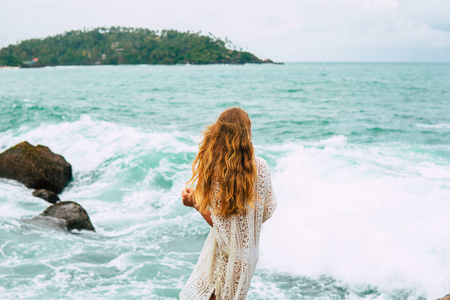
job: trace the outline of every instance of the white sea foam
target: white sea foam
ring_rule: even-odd
[[[435,129],[450,128],[450,124],[443,123],[441,124],[416,124],[417,127],[428,128]]]
[[[109,122],[94,120],[89,115],[84,115],[76,122],[65,122],[57,124],[43,124],[35,128],[25,127],[4,132],[0,137],[0,149],[6,149],[25,140],[34,145],[40,144],[47,146],[54,152],[62,155],[72,164],[75,180],[60,196],[62,200],[77,201],[89,212],[91,219],[99,232],[117,227],[116,224],[122,222],[126,228],[136,222],[147,222],[150,216],[160,217],[168,213],[174,208],[175,194],[177,201],[182,187],[179,183],[187,180],[188,176],[186,171],[190,169],[187,165],[180,165],[168,160],[164,156],[194,152],[199,148],[194,144],[190,145],[179,140],[186,139],[186,135],[176,132],[155,132],[134,127],[114,124]],[[31,191],[15,181],[0,179],[0,190],[5,201],[0,216],[18,219],[37,215],[47,207],[48,203],[31,196]],[[152,160],[155,153],[161,157],[156,160],[156,166],[140,171],[146,174],[142,180],[126,181],[135,174],[129,169],[146,167],[139,164],[141,158]],[[171,190],[163,190],[151,185],[158,176],[175,183]]]
[[[272,170],[274,184],[279,206],[274,217],[265,224],[262,237],[260,266],[304,276],[313,277],[325,274],[354,287],[371,285],[387,295],[397,289],[410,289],[427,298],[440,297],[450,289],[450,269],[448,231],[450,227],[450,167],[444,164],[439,165],[432,159],[404,149],[386,146],[356,147],[348,142],[345,136],[337,136],[326,140],[308,144],[289,143],[281,146],[259,147],[257,151],[282,152],[286,154],[276,160],[276,167]],[[78,121],[55,124],[43,124],[35,128],[24,127],[3,133],[0,137],[0,148],[5,149],[25,140],[33,144],[42,144],[63,155],[73,166],[77,181],[61,195],[62,199],[78,201],[86,208],[101,237],[118,238],[120,245],[130,244],[142,248],[141,239],[159,230],[198,218],[197,214],[184,216],[179,210],[179,194],[190,173],[189,164],[180,165],[164,155],[196,153],[197,145],[179,141],[187,137],[178,132],[162,133],[95,120],[85,114]],[[14,182],[1,180],[0,187],[4,201],[0,217],[19,219],[37,214],[48,206],[45,202],[31,197],[29,190]],[[129,183],[124,171],[142,167],[134,160],[145,155],[151,157],[159,153],[163,154],[156,165],[145,170],[143,178]],[[171,188],[159,188],[152,186],[159,175],[174,183]],[[125,255],[110,262],[121,270],[129,263]],[[70,280],[65,277],[67,270],[60,270],[53,280],[60,284]],[[272,295],[283,293],[274,286],[268,286],[265,291]],[[188,231],[200,230],[202,234],[208,228],[195,226]],[[120,194],[117,200],[110,200],[109,195]],[[100,172],[99,178],[93,178],[92,172]],[[258,291],[254,291],[254,296],[258,298]]]
[[[266,281],[261,278],[256,274],[252,280],[251,288],[249,292],[247,297],[253,299],[288,299],[285,293],[277,287],[275,283]]]
[[[129,126],[121,126],[109,122],[92,120],[89,115],[82,115],[78,121],[72,122],[65,122],[57,124],[43,124],[36,128],[22,127],[17,130],[4,132],[0,138],[0,148],[8,148],[16,144],[25,140],[35,145],[39,144],[47,146],[54,152],[63,155],[73,166],[75,171],[86,171],[96,169],[102,163],[115,156],[129,153],[138,147],[138,150],[147,149],[156,149],[161,150],[168,149],[172,152],[196,151],[197,146],[189,146],[183,143],[177,141],[177,137],[185,137],[181,134],[176,132],[168,133],[149,132],[141,129]]]
[[[12,180],[0,179],[0,193],[1,197],[7,200],[1,204],[0,214],[0,218],[12,218],[17,219],[21,218],[25,216],[33,216],[34,213],[33,210],[38,209],[45,209],[47,202],[43,201],[36,201],[36,198],[31,195],[31,190],[27,189],[21,184],[17,182]]]
[[[428,299],[443,296],[450,288],[450,243],[448,236],[450,205],[450,167],[422,161],[416,154],[409,154],[396,148],[378,147],[357,148],[345,144],[345,139],[337,137],[317,144],[309,147],[292,144],[283,146],[283,151],[290,149],[286,155],[278,159],[276,168],[272,171],[275,190],[279,205],[274,216],[265,226],[261,240],[261,266],[305,276],[329,275],[352,286],[371,286],[389,294],[395,290],[409,289]]]
[[[347,143],[347,139],[345,136],[341,135],[338,135],[312,144],[315,146],[321,147],[321,146],[329,148],[338,148],[342,147]]]

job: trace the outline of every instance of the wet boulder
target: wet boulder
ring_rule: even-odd
[[[84,230],[95,231],[95,229],[91,222],[89,217],[86,211],[82,206],[75,202],[69,201],[62,201],[48,207],[40,216],[46,217],[50,217],[65,220],[67,229],[68,231],[75,229],[80,230]]]
[[[59,201],[61,200],[55,192],[44,189],[39,189],[34,191],[33,191],[32,195],[35,197],[38,197],[45,200],[50,203],[54,204]]]
[[[0,177],[16,180],[29,188],[38,189],[44,189],[52,191],[57,194],[62,192],[63,188],[67,185],[72,178],[72,166],[65,160],[63,156],[53,153],[49,148],[41,145],[34,146],[25,141],[9,149],[0,154]]]

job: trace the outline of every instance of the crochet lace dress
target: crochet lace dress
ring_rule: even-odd
[[[246,297],[259,255],[259,241],[262,224],[272,216],[277,204],[272,187],[269,169],[266,160],[257,157],[257,179],[255,190],[257,199],[254,203],[254,208],[249,206],[246,215],[232,215],[227,217],[211,214],[213,225],[206,240],[194,270],[180,294],[180,299],[208,300],[214,291],[217,300],[240,300]]]

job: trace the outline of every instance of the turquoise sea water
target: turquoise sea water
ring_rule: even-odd
[[[209,228],[198,214],[182,205],[179,196],[190,171],[202,130],[227,107],[240,106],[248,111],[253,123],[253,138],[257,153],[269,162],[279,205],[274,217],[264,225],[261,240],[261,256],[247,299],[434,299],[450,293],[450,72],[450,64],[317,64],[221,66],[125,66],[63,67],[36,69],[0,69],[0,152],[26,139],[33,144],[43,144],[62,155],[73,165],[74,179],[61,195],[62,200],[77,201],[88,211],[97,233],[84,232],[73,234],[26,223],[49,205],[42,200],[31,196],[32,191],[13,181],[0,179],[0,298],[12,299],[175,299],[195,264]]]

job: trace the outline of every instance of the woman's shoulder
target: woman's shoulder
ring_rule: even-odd
[[[268,164],[264,158],[257,156],[256,157],[257,168],[262,171],[263,170],[267,170],[268,168]]]
[[[262,164],[267,165],[267,163],[265,159],[259,156],[256,156],[256,159],[257,163],[261,163]]]

